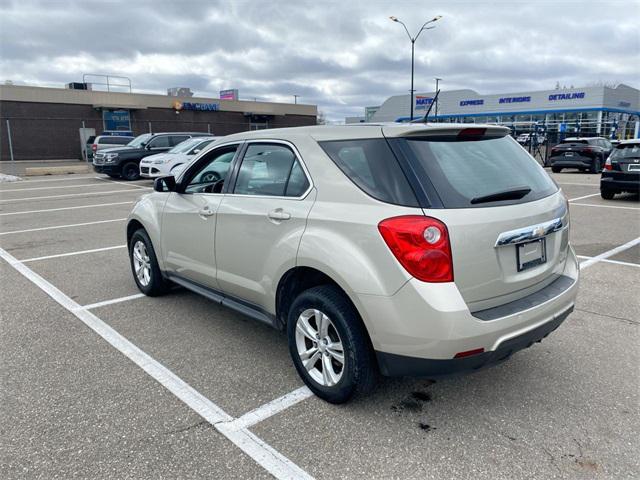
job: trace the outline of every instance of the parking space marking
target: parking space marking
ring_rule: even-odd
[[[94,177],[94,178],[99,180],[118,184],[123,185],[134,187],[142,189],[152,189],[152,187],[138,185],[131,182],[121,182],[110,179],[99,177]]]
[[[576,205],[577,206],[585,206],[590,207],[607,208],[622,209],[635,210],[640,210],[640,208],[638,207],[628,207],[609,205],[588,204],[580,203],[572,203],[572,206]]]
[[[59,254],[45,256],[29,258],[18,261],[24,263],[37,261],[63,257],[92,253],[111,250],[116,249],[125,248],[126,244],[114,246],[86,250],[71,252]]]
[[[583,199],[595,196],[600,195],[600,193],[595,193],[593,194],[587,195],[571,199],[567,200],[570,202],[572,202],[574,201]]]
[[[25,184],[45,182],[69,181],[96,178],[92,175],[76,176],[70,173],[71,177],[57,178],[37,179],[33,179],[28,178],[22,180],[26,183],[18,183],[21,184]]]
[[[600,259],[599,261],[601,262],[620,265],[635,267],[640,268],[640,264],[614,260],[608,259]],[[577,255],[577,258],[582,259],[593,259],[594,257],[585,256],[579,255]]]
[[[15,199],[0,199],[0,204],[3,203],[18,202],[32,200],[40,200],[60,198],[64,198],[84,196],[99,195],[104,195],[118,193],[120,194],[128,192],[139,192],[132,188],[130,189],[124,189],[107,191],[97,192],[79,193],[71,194],[67,194],[48,196],[27,197],[23,198]]]
[[[40,213],[56,211],[70,210],[79,209],[101,207],[120,205],[129,204],[133,204],[135,201],[127,201],[123,202],[118,202],[98,204],[76,206],[55,208],[49,209],[45,209],[25,211],[13,212],[0,213],[0,216]]]
[[[0,232],[0,235],[4,235],[17,234],[31,232],[49,230],[67,228],[77,227],[84,226],[107,223],[113,222],[124,221],[127,219],[125,218],[121,218],[117,219],[114,219],[89,222],[73,224],[59,225],[55,226],[43,227],[21,230],[17,230],[5,232]]]
[[[247,429],[236,429],[228,425],[235,419],[210,400],[204,396],[166,367],[136,346],[91,312],[85,309],[61,291],[0,247],[0,257],[59,304],[143,370],[151,377],[204,419],[277,479],[313,479],[310,475]]]
[[[599,188],[599,185],[597,184],[580,183],[564,182],[556,182],[557,184],[562,185],[581,186],[586,186],[590,187]]]
[[[80,306],[79,309],[85,310],[89,310],[105,306],[123,302],[133,300],[144,297],[146,296],[142,293],[130,295],[129,296],[121,297],[115,299],[107,300],[91,304]]]
[[[239,429],[248,428],[273,416],[314,395],[308,387],[304,386],[257,408],[245,414],[229,423],[229,427]]]
[[[591,258],[579,264],[581,270],[617,254],[628,249],[640,244],[640,237],[635,238],[635,239],[615,248]]]
[[[16,188],[12,189],[4,189],[0,190],[0,192],[14,192],[27,191],[42,190],[61,189],[65,189],[87,187],[99,185],[98,183],[90,183],[88,184],[70,185],[43,187]],[[121,185],[127,185],[120,182],[112,182]]]

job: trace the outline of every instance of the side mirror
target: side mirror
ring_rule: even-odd
[[[194,155],[199,153],[202,150],[198,148],[196,149],[194,149],[192,153],[194,154]]]
[[[176,185],[175,177],[172,175],[161,177],[154,179],[154,191],[159,192],[170,192],[175,191]]]

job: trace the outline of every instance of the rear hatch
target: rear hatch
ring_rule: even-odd
[[[630,176],[636,176],[640,178],[640,143],[623,143],[614,148],[609,158],[611,165],[611,170],[630,174]],[[610,170],[606,166],[605,169]]]
[[[384,131],[400,160],[416,175],[421,193],[424,214],[441,220],[448,228],[451,245],[455,283],[472,312],[506,303],[533,293],[555,280],[563,271],[568,249],[568,212],[565,199],[551,179],[537,162],[508,135],[508,130],[500,127],[474,128],[448,128],[399,133],[397,128],[387,127]]]
[[[591,146],[589,144],[587,140],[577,140],[573,141],[569,141],[561,143],[551,148],[551,157],[562,157],[570,160],[574,157],[593,157],[595,149]]]

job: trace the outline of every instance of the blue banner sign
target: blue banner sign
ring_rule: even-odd
[[[174,108],[179,111],[180,110],[210,111],[219,111],[219,105],[214,103],[201,103],[185,102],[175,101],[174,104]]]
[[[113,131],[120,130],[124,130],[128,131],[131,129],[130,124],[130,114],[128,110],[110,110],[104,109],[102,113],[103,113],[103,126],[104,130],[109,130]]]
[[[566,100],[580,99],[584,99],[586,95],[585,92],[573,92],[571,93],[565,93],[553,94],[549,95],[548,99],[549,101]]]
[[[517,97],[503,97],[499,99],[499,103],[501,104],[508,103],[517,103],[530,102],[531,100],[531,96],[521,96]]]
[[[417,110],[424,109],[433,102],[433,98],[429,97],[421,96],[416,96],[415,99],[415,109]]]
[[[482,99],[477,99],[473,100],[464,100],[460,101],[459,105],[462,106],[473,106],[482,105],[484,104],[484,100]]]

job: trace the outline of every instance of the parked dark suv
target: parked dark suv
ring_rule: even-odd
[[[159,153],[166,152],[178,144],[192,137],[210,136],[206,133],[196,132],[166,132],[154,134],[142,134],[135,138],[125,146],[101,150],[95,153],[93,159],[94,170],[99,173],[103,173],[115,178],[120,177],[126,180],[134,180],[139,179],[139,164],[142,158]]]
[[[567,138],[561,143],[552,147],[549,162],[554,173],[558,173],[564,168],[576,168],[582,171],[588,170],[592,173],[597,173],[601,171],[604,164],[612,149],[611,143],[606,139],[598,137],[586,137],[584,138]]]
[[[600,184],[600,189],[602,198],[607,199],[612,199],[615,194],[625,192],[640,193],[640,139],[625,140],[618,144],[606,162],[602,174]]]

